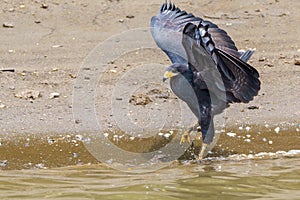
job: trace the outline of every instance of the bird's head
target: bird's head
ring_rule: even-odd
[[[166,80],[176,76],[180,74],[184,74],[188,69],[188,66],[186,65],[181,64],[177,63],[175,63],[173,64],[167,68],[163,76],[163,82],[167,81]]]

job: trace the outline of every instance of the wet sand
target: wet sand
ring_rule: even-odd
[[[54,168],[72,165],[98,164],[100,162],[88,150],[86,144],[86,139],[81,135],[56,135],[30,135],[25,137],[21,136],[17,136],[10,138],[0,140],[1,163],[1,169],[7,170],[20,169],[43,169]],[[244,159],[267,159],[282,158],[282,154],[286,152],[293,151],[298,155],[300,150],[299,142],[300,132],[283,131],[280,133],[267,132],[263,129],[258,129],[251,132],[243,131],[238,131],[234,137],[228,134],[221,134],[220,138],[217,144],[205,159],[204,163],[210,160],[229,159],[229,160]],[[113,134],[110,138],[112,143],[124,151],[143,153],[151,152],[167,145],[173,139],[157,135],[151,138],[130,140],[129,138],[123,137],[117,141],[113,140]],[[195,159],[193,153],[197,155],[199,152],[201,144],[200,140],[196,140],[194,149],[187,148],[185,154],[178,159],[183,161]],[[88,138],[92,140],[93,138]]]

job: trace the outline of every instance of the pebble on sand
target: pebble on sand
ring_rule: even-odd
[[[60,93],[54,92],[53,94],[52,92],[49,96],[50,99],[58,98],[60,95]]]
[[[11,23],[3,23],[2,27],[3,25],[3,28],[14,28],[14,25]]]
[[[254,106],[249,106],[248,109],[250,110],[254,110],[259,109],[259,106],[258,106],[252,105]]]
[[[41,95],[40,91],[33,90],[27,89],[26,89],[21,91],[20,91],[15,94],[15,97],[22,99],[30,99],[34,100],[40,97],[41,97]]]
[[[226,134],[230,137],[235,137],[236,135],[236,133],[230,132],[229,132]]]
[[[243,141],[250,143],[252,141],[250,139],[246,139]]]
[[[131,19],[132,19],[136,16],[132,15],[127,15],[126,18]]]
[[[41,3],[41,8],[46,9],[48,8],[48,5],[44,3],[42,5]]]
[[[81,135],[75,135],[76,142],[77,141],[82,141],[83,140],[83,136]]]
[[[52,48],[56,48],[63,47],[63,45],[58,45],[60,44],[56,45],[52,45]]]
[[[271,145],[273,144],[273,141],[271,141],[267,142]]]
[[[280,131],[280,127],[277,127],[273,130],[278,134]]]
[[[245,128],[247,132],[249,132],[251,128],[248,126]]]
[[[0,161],[0,167],[6,167],[7,163],[7,160],[2,160],[4,161]]]

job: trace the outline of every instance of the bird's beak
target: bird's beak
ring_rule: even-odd
[[[163,78],[163,82],[164,82],[168,79],[171,78],[176,75],[176,74],[170,71],[166,71],[164,74]]]

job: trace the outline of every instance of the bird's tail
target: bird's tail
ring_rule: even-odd
[[[247,62],[251,57],[254,53],[256,49],[251,49],[247,50],[246,51],[244,50],[239,50],[240,56],[239,58],[245,62]]]

